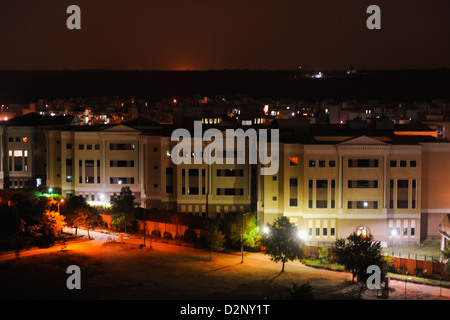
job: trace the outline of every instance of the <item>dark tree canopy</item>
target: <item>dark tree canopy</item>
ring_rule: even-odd
[[[285,263],[289,261],[293,261],[297,259],[301,259],[304,255],[304,250],[301,246],[301,242],[298,236],[298,230],[294,223],[291,222],[288,217],[283,216],[278,218],[274,221],[273,225],[269,226],[270,231],[268,235],[266,235],[261,238],[261,244],[263,247],[264,253],[270,255],[272,261],[278,262],[282,262],[282,272],[284,271]]]
[[[126,230],[131,227],[136,227],[138,211],[139,204],[135,201],[136,199],[131,190],[130,187],[126,186],[121,188],[120,194],[114,196],[111,202],[112,207],[111,208],[112,221],[111,224],[116,227]]]
[[[363,287],[366,283],[371,274],[367,272],[368,267],[372,265],[378,266],[382,272],[381,277],[384,278],[387,266],[385,259],[382,253],[380,241],[374,241],[374,240],[372,235],[364,236],[353,233],[345,239],[337,239],[333,248],[333,252],[336,257],[336,262],[344,266],[346,270],[352,272],[353,277],[352,282],[356,278],[359,283],[361,283],[361,287],[360,294]]]

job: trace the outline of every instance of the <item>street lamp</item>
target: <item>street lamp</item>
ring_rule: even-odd
[[[241,241],[241,252],[242,258],[241,263],[245,262],[244,261],[244,252],[243,254],[244,242],[243,238],[244,234],[244,218],[246,214],[247,213],[243,213],[242,216],[242,224]]]
[[[306,238],[306,232],[303,230],[299,230],[298,233],[298,237],[302,240],[304,241]]]
[[[397,233],[396,229],[392,229],[390,233],[392,237],[392,257],[394,254],[394,238],[397,234]]]
[[[405,279],[405,301],[406,299],[406,289],[407,281],[411,280],[411,277],[407,277],[409,278]]]

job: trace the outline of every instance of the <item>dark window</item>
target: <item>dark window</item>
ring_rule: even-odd
[[[316,200],[316,208],[327,208],[327,200]]]
[[[216,193],[217,195],[228,196],[240,196],[244,195],[244,189],[242,188],[218,188],[216,189]]]
[[[110,150],[133,150],[135,149],[135,145],[134,144],[116,143],[110,143]]]
[[[134,167],[134,161],[132,160],[110,160],[110,167]]]
[[[317,180],[316,183],[316,187],[319,188],[327,188],[328,186],[328,180]]]
[[[199,176],[199,170],[197,169],[188,169],[188,174],[190,177],[195,176]]]
[[[378,161],[378,159],[349,159],[348,162],[348,167],[351,168],[355,167],[360,168],[377,168],[379,164]]]

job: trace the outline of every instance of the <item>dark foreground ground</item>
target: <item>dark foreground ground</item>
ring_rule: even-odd
[[[147,247],[142,249],[138,247],[139,242],[130,240],[123,244],[115,243],[107,243],[103,238],[69,244],[65,252],[55,248],[23,252],[18,260],[13,254],[0,256],[0,300],[42,299],[133,300],[291,300],[292,284],[310,282],[315,300],[358,300],[358,286],[351,284],[351,275],[347,273],[317,269],[305,266],[298,262],[288,262],[284,272],[280,273],[282,265],[270,261],[268,257],[259,253],[246,254],[242,264],[240,255],[217,253],[213,253],[213,261],[209,261],[209,253],[199,249],[161,243],[153,243],[151,249]],[[407,300],[450,300],[450,290],[414,284],[407,284]],[[81,271],[81,290],[69,290],[66,285],[66,281],[70,275],[66,271],[69,265],[78,265]],[[405,285],[401,282],[391,281],[393,289],[389,299],[400,300],[405,298]],[[366,300],[377,299],[374,291],[366,291],[362,297]]]

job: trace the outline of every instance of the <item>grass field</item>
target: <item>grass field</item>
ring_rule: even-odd
[[[389,247],[383,249],[383,253],[391,255],[393,251],[395,256],[399,256],[407,258],[408,254],[411,259],[418,259],[423,260],[427,260],[436,259],[438,260],[441,254],[440,247],[440,239],[434,239],[432,240],[427,240],[423,241],[421,245],[405,246],[396,246],[394,242],[394,247],[392,247],[392,243],[389,243]]]

